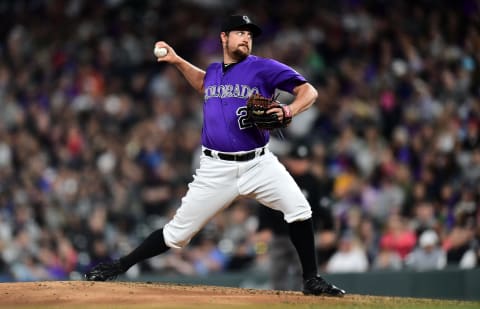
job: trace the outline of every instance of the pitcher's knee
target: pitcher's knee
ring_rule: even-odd
[[[291,223],[297,221],[303,221],[308,219],[312,217],[312,212],[310,208],[311,207],[305,207],[301,209],[300,209],[296,212],[295,213],[285,214],[284,218],[287,223]]]
[[[164,234],[164,240],[166,245],[171,248],[175,248],[177,249],[185,247],[190,241],[192,236],[189,235],[189,234],[171,230],[168,225],[166,225],[163,232]]]

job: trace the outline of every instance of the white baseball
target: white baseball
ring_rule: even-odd
[[[154,55],[157,57],[164,57],[168,52],[168,50],[164,47],[155,47],[154,51]]]

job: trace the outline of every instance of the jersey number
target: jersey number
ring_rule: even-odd
[[[250,120],[248,116],[247,109],[245,106],[241,106],[243,107],[238,108],[236,112],[236,114],[238,117],[238,121],[239,127],[241,130],[253,127],[253,123]]]

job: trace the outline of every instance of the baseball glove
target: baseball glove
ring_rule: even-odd
[[[288,106],[279,102],[273,98],[268,98],[263,96],[259,94],[252,94],[247,101],[247,108],[248,116],[250,119],[259,129],[270,130],[287,127],[290,123],[292,119],[291,111]],[[267,111],[273,108],[279,108],[283,111],[283,116],[281,120],[278,118],[276,113],[272,113],[268,114]]]

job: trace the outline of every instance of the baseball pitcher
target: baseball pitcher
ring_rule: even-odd
[[[211,63],[205,71],[182,59],[166,42],[160,41],[155,44],[155,54],[159,62],[166,62],[176,66],[193,88],[204,96],[203,110],[204,120],[202,131],[202,154],[199,167],[174,217],[161,229],[155,231],[128,255],[109,263],[101,263],[85,274],[86,280],[99,281],[112,280],[138,262],[162,253],[171,248],[181,248],[188,244],[194,235],[217,213],[228,206],[239,196],[252,198],[264,205],[282,212],[284,220],[288,223],[290,238],[298,254],[303,274],[303,294],[311,295],[343,296],[346,292],[327,282],[318,274],[310,205],[291,176],[268,147],[270,130],[287,126],[294,116],[309,108],[316,100],[317,92],[305,78],[288,66],[277,61],[251,55],[253,38],[261,34],[261,29],[246,16],[236,15],[227,17],[222,25],[220,37],[223,48],[223,63]],[[273,97],[276,88],[291,93],[296,97],[288,107],[276,101]]]

